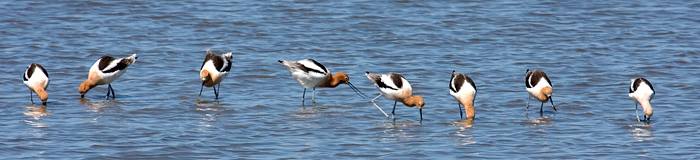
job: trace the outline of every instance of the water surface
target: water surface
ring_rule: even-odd
[[[5,107],[0,108],[0,149],[6,159],[102,158],[205,159],[229,158],[260,159],[296,158],[305,159],[349,158],[414,159],[470,158],[517,159],[562,159],[566,158],[605,159],[638,158],[661,159],[697,159],[700,141],[698,98],[700,43],[700,2],[621,1],[541,1],[431,2],[409,1],[257,1],[223,2],[190,1],[170,2],[120,2],[92,0],[60,2],[0,1],[0,55],[0,92],[0,100]],[[276,60],[298,60],[312,58],[322,63],[334,73],[345,72],[351,77],[351,82],[371,98],[380,93],[364,75],[366,71],[377,73],[397,72],[408,79],[417,95],[422,95],[426,102],[421,122],[417,109],[398,105],[396,119],[388,120],[366,99],[359,98],[347,85],[316,89],[316,105],[301,105],[302,89]],[[126,57],[134,53],[140,57],[121,78],[112,83],[117,99],[104,101],[107,86],[100,86],[90,91],[83,100],[79,98],[78,85],[87,78],[89,67],[102,55]],[[196,101],[201,84],[198,73],[207,48],[218,54],[233,52],[234,68],[221,86],[221,94],[216,102],[211,88],[205,88],[201,101]],[[561,110],[556,114],[547,103],[542,117],[538,112],[539,103],[534,100],[526,117],[527,93],[523,83],[526,69],[540,69],[546,72],[553,83],[555,104]],[[476,83],[478,92],[475,104],[476,121],[460,120],[456,101],[449,95],[448,83],[452,70],[468,74]],[[636,122],[633,101],[628,98],[629,79],[643,76],[652,82],[657,93],[652,103],[655,112],[650,124]],[[28,90],[22,82],[21,74],[32,61],[42,64],[50,74],[49,101],[45,108],[30,103]],[[391,111],[392,101],[380,97],[376,102],[387,112]]]

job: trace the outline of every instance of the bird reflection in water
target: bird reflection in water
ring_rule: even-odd
[[[80,102],[85,108],[89,109],[93,112],[100,112],[101,109],[108,106],[113,103],[117,103],[120,101],[116,100],[108,100],[97,102],[90,102],[90,99],[80,98]]]
[[[462,127],[467,128],[471,128],[474,124],[474,119],[463,119],[465,120],[456,121],[458,122],[453,122],[453,125]]]
[[[452,125],[457,126],[458,130],[453,134],[458,137],[458,143],[455,144],[461,146],[465,145],[474,144],[477,142],[473,140],[474,136],[471,132],[473,130],[469,129],[474,125],[474,119],[463,119],[465,120],[461,120],[454,122],[452,122]]]
[[[24,113],[24,115],[30,116],[34,118],[32,119],[39,120],[41,116],[42,117],[47,115],[51,113],[46,110],[47,108],[47,106],[46,105],[43,105],[39,106],[30,106],[24,107],[30,111]]]
[[[630,127],[629,131],[632,132],[632,138],[637,141],[641,142],[644,141],[648,141],[656,139],[657,138],[653,135],[652,128],[650,127],[654,127],[649,123],[643,123],[643,125],[631,126],[633,125],[628,126]]]

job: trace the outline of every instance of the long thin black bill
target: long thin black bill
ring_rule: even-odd
[[[348,83],[348,84],[356,93],[357,94],[361,97],[363,98],[367,98],[367,96],[363,93],[358,90],[360,89],[358,89],[353,85],[349,82]]]
[[[422,109],[419,109],[420,115],[421,121],[422,119]]]
[[[549,97],[551,104],[552,102],[552,106],[555,111],[558,112],[558,109],[555,107],[552,99],[551,96]]]

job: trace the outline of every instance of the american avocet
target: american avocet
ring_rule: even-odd
[[[397,102],[401,102],[409,107],[417,106],[419,110],[420,116],[422,121],[422,109],[425,104],[423,98],[418,95],[413,96],[411,86],[407,80],[401,75],[391,72],[385,75],[379,75],[373,74],[367,71],[366,74],[367,77],[374,82],[375,86],[381,91],[380,95],[371,100],[372,104],[378,98],[383,95],[387,98],[395,101],[395,103],[392,112],[392,119],[395,114],[395,110]],[[374,105],[379,108],[376,104]]]
[[[202,85],[200,88],[200,93],[199,95],[200,97],[204,86],[209,87],[213,87],[217,100],[220,92],[220,83],[228,74],[231,68],[232,54],[233,53],[229,52],[220,56],[216,56],[215,54],[211,53],[209,49],[206,50],[207,54],[200,70],[200,77],[202,81]],[[214,86],[218,84],[218,92],[216,86]]]
[[[347,84],[360,96],[364,98],[366,97],[363,93],[359,91],[356,87],[349,82],[349,76],[343,72],[339,72],[334,75],[325,67],[320,63],[312,59],[306,59],[298,61],[287,61],[279,60],[277,61],[286,67],[297,82],[304,88],[304,92],[302,96],[302,105],[304,102],[304,100],[306,89],[313,88],[312,97],[312,103],[315,103],[315,91],[316,87],[328,87],[332,88],[336,87],[340,84]]]
[[[635,109],[637,116],[638,121],[640,121],[638,114],[637,108],[637,104],[641,104],[645,115],[645,121],[648,122],[650,121],[650,118],[653,114],[653,110],[650,104],[650,100],[652,100],[655,94],[655,92],[652,85],[647,79],[643,78],[637,78],[631,80],[630,91],[629,96],[635,103]]]
[[[99,85],[108,84],[108,90],[107,94],[105,98],[108,99],[111,91],[112,97],[114,100],[115,95],[110,83],[117,79],[123,74],[125,73],[128,66],[135,62],[138,57],[135,53],[131,56],[126,58],[121,58],[117,59],[110,56],[103,56],[96,61],[90,69],[89,72],[88,79],[81,83],[79,90],[82,99],[84,95],[91,89]]]
[[[462,117],[462,110],[460,104],[465,106],[464,107],[467,119],[473,119],[475,116],[473,105],[477,91],[475,84],[470,77],[464,74],[457,72],[453,70],[452,75],[450,82],[450,93],[458,102],[460,113],[460,117]]]
[[[29,66],[28,66],[25,72],[23,77],[24,81],[24,83],[30,90],[30,99],[33,104],[33,97],[32,92],[35,92],[39,97],[44,105],[46,105],[48,97],[47,93],[45,91],[49,84],[49,77],[47,72],[41,65],[34,63],[33,63]]]
[[[531,71],[528,69],[526,73],[526,89],[529,94],[527,106],[526,111],[529,107],[530,97],[534,97],[538,100],[542,102],[540,113],[543,113],[543,104],[549,100],[552,104],[553,109],[558,112],[558,109],[554,106],[553,101],[551,97],[552,93],[552,86],[550,81],[545,73],[538,69]]]

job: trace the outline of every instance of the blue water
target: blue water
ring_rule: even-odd
[[[700,83],[700,31],[700,3],[691,1],[671,2],[643,1],[496,1],[474,2],[450,1],[430,2],[412,1],[260,1],[220,2],[194,1],[163,2],[94,1],[48,2],[26,1],[4,1],[0,3],[0,102],[0,151],[5,159],[234,159],[324,159],[337,158],[370,159],[463,159],[467,158],[494,159],[625,159],[634,158],[657,159],[699,159],[699,92],[695,85]],[[415,94],[423,96],[425,103],[422,122],[416,108],[397,106],[395,119],[386,119],[367,99],[359,98],[347,85],[316,89],[316,104],[312,106],[308,90],[306,105],[301,105],[302,88],[292,78],[289,73],[277,60],[297,60],[311,58],[323,63],[332,73],[345,72],[350,76],[350,81],[371,98],[380,93],[364,75],[366,71],[377,73],[397,72],[407,78]],[[81,99],[77,87],[86,78],[89,67],[102,55],[125,57],[135,53],[140,56],[123,76],[111,84],[117,96],[116,100],[103,100],[108,87],[98,86]],[[205,88],[201,101],[197,100],[200,85],[199,70],[207,48],[218,54],[233,52],[234,67],[226,80],[222,81],[220,98],[215,101],[212,88]],[[540,115],[535,100],[526,115],[527,93],[523,82],[526,69],[540,69],[547,73],[554,87],[553,100],[560,110],[557,114],[546,103],[544,115]],[[478,87],[475,105],[476,117],[474,121],[460,120],[456,101],[449,95],[448,83],[453,70],[469,75]],[[653,83],[656,94],[651,103],[655,111],[650,124],[637,122],[633,102],[627,96],[630,79],[643,76]],[[21,74],[32,61],[43,65],[50,74],[49,99],[46,107],[31,104],[28,90],[22,82]],[[393,101],[381,97],[375,102],[386,111],[391,112]]]

